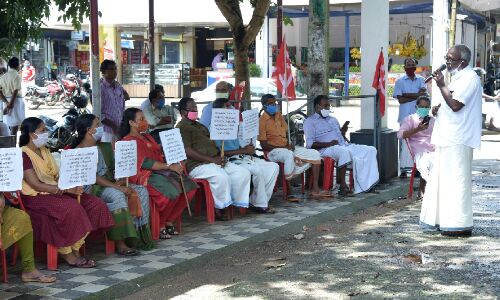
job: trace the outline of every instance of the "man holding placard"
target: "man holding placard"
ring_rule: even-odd
[[[224,141],[224,147],[221,142],[216,140],[217,147],[224,150],[224,154],[228,161],[248,170],[252,174],[253,191],[250,197],[250,208],[259,213],[263,213],[274,212],[270,209],[268,204],[272,196],[274,188],[279,172],[279,168],[278,164],[254,157],[255,147],[250,141],[258,135],[258,112],[256,109],[243,112],[243,121],[240,125],[240,128],[242,141],[241,145],[246,145],[241,147],[239,139],[229,140]],[[212,105],[214,109],[223,107],[223,101],[216,102]],[[251,128],[246,124],[255,125]],[[246,144],[242,142],[246,139]]]
[[[230,162],[226,163],[220,154],[215,142],[210,139],[210,134],[207,128],[197,121],[198,117],[198,111],[195,101],[191,98],[182,98],[179,103],[179,109],[182,119],[177,126],[180,130],[185,148],[187,157],[186,167],[190,175],[194,178],[204,179],[208,181],[214,198],[216,212],[216,216],[221,220],[228,220],[228,216],[221,211],[230,205],[244,207],[248,207],[250,186],[250,172]]]
[[[287,182],[288,190],[291,190],[290,185],[290,180],[297,175],[301,174],[312,167],[313,175],[313,190],[311,194],[312,198],[319,198],[332,197],[329,193],[320,190],[318,183],[321,163],[321,157],[319,152],[312,149],[308,149],[289,144],[287,137],[288,126],[281,113],[277,111],[276,99],[272,94],[267,94],[261,97],[261,102],[264,108],[264,112],[260,118],[259,123],[259,134],[257,139],[260,141],[261,146],[264,151],[268,151],[268,160],[275,162],[280,162],[284,164],[284,171]],[[299,200],[289,195],[289,201],[296,202]]]

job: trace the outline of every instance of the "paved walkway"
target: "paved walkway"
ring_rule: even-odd
[[[137,289],[140,285],[165,272],[175,272],[175,267],[194,260],[203,255],[229,247],[242,241],[251,240],[260,234],[273,230],[282,233],[285,226],[298,221],[302,222],[308,218],[315,218],[326,214],[330,215],[339,209],[349,212],[382,202],[402,193],[402,184],[406,186],[405,182],[394,180],[391,184],[381,185],[379,190],[380,194],[363,194],[356,197],[326,201],[304,201],[296,204],[284,203],[279,193],[272,201],[277,213],[266,215],[249,214],[240,217],[236,211],[234,220],[226,222],[217,222],[209,227],[202,217],[190,219],[186,216],[182,234],[170,240],[160,241],[154,250],[142,253],[142,255],[131,258],[114,255],[107,257],[103,255],[104,247],[103,243],[99,244],[98,251],[90,245],[89,256],[96,259],[98,264],[97,268],[91,269],[82,269],[70,268],[64,264],[60,264],[60,270],[53,273],[58,277],[58,282],[46,285],[38,284],[24,284],[20,282],[19,271],[10,270],[8,284],[0,284],[0,299],[76,299],[87,296],[94,296],[98,299],[115,295],[125,295],[124,291]],[[42,264],[37,265],[42,269],[46,266]]]

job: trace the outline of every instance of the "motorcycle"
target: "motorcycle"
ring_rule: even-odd
[[[88,101],[88,97],[81,95],[79,96],[75,96],[71,98],[71,103],[73,107],[68,110],[62,117],[62,119],[58,121],[46,116],[38,116],[44,122],[49,134],[49,138],[47,145],[51,152],[56,152],[71,144],[75,136],[75,127],[76,119],[81,115],[92,113],[87,109]]]
[[[76,96],[79,96],[81,93],[81,81],[73,74],[68,74],[67,76],[66,74],[66,79],[61,80],[63,91],[59,97],[59,100],[61,104],[64,108],[71,108],[73,104],[71,99]]]
[[[57,104],[59,96],[63,89],[61,85],[58,81],[45,81],[45,86],[41,87],[36,85],[32,85],[27,87],[27,91],[24,100],[27,101],[27,105],[29,109],[37,109],[43,104],[50,106],[53,106]]]

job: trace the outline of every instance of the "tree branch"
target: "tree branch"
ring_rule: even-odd
[[[243,44],[247,47],[255,40],[255,38],[262,27],[264,21],[271,2],[270,0],[255,0],[255,7],[252,16],[251,20],[246,28],[246,32],[245,36],[243,40]]]
[[[228,22],[232,30],[236,29],[243,26],[243,20],[239,4],[239,0],[214,0],[219,9]]]

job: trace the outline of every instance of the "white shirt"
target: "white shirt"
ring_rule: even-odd
[[[454,112],[443,99],[438,112],[431,140],[431,143],[437,146],[444,147],[456,145],[465,145],[479,150],[481,141],[482,121],[482,114],[481,110],[482,104],[482,86],[479,78],[472,68],[468,66],[453,76],[448,88],[452,94],[452,98],[464,104],[464,106],[458,112]]]
[[[12,94],[13,94],[14,90],[18,90],[18,97],[21,97],[21,76],[19,75],[17,70],[13,69],[9,69],[4,75],[0,77],[0,88],[7,99],[10,102]]]

